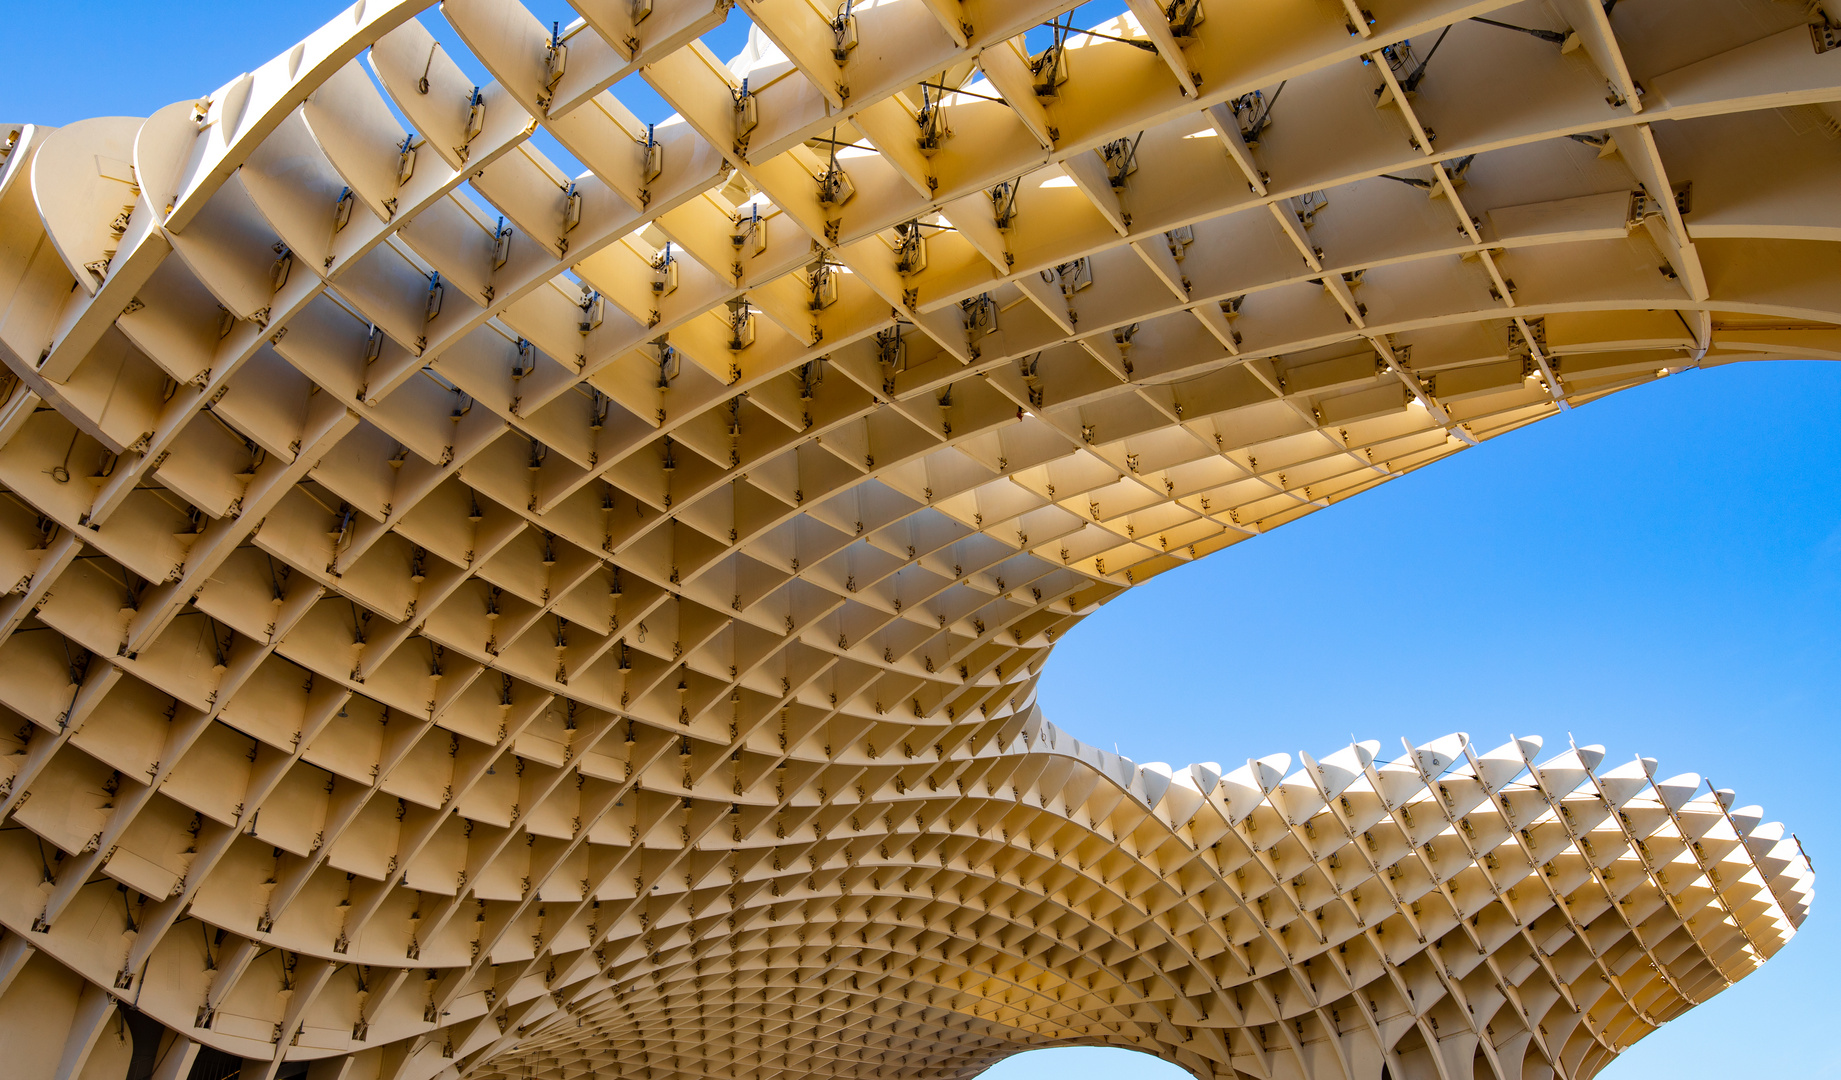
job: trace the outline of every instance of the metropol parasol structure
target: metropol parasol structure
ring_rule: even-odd
[[[0,1054],[26,1080],[960,1078],[1029,1047],[1104,1044],[1155,1053],[1203,1079],[1587,1080],[1640,1037],[1748,974],[1790,939],[1812,902],[1812,871],[1796,839],[1724,790],[1586,747],[1464,737],[1172,768],[1088,747],[1041,715],[1034,687],[1054,642],[1120,591],[1520,426],[1698,365],[1841,355],[1841,4],[1833,0],[1135,0],[1114,20],[1080,26],[1061,0],[576,0],[536,15],[517,0],[360,0],[295,47],[206,96],[133,117],[0,129]],[[726,65],[700,35],[750,19],[748,50]],[[646,125],[621,100],[643,82],[676,114]]]

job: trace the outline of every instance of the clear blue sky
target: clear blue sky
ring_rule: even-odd
[[[1611,762],[1642,752],[1671,772],[1700,771],[1797,831],[1820,871],[1841,867],[1841,810],[1825,792],[1837,768],[1829,754],[1841,721],[1841,364],[1783,363],[1687,372],[1523,430],[1145,585],[1091,617],[1060,646],[1043,681],[1043,704],[1054,720],[1081,738],[1146,760],[1234,762],[1273,751],[1326,753],[1355,737],[1421,741],[1457,729],[1492,747],[1514,733],[1605,744]],[[8,5],[8,62],[0,67],[0,121],[61,123],[96,115],[145,115],[168,102],[200,96],[285,49],[335,13],[333,2],[159,2]],[[1601,1074],[1612,1080],[1699,1075],[1841,1077],[1841,1053],[1830,1033],[1841,942],[1833,904],[1821,895],[1801,936],[1757,974],[1639,1044]],[[1124,1052],[1074,1050],[1029,1053],[992,1069],[992,1080],[1180,1079],[1177,1068]],[[746,24],[738,12],[710,43],[722,58],[739,51]],[[659,105],[623,85],[617,91],[646,120],[662,119]],[[544,18],[571,16],[560,1],[533,6]]]

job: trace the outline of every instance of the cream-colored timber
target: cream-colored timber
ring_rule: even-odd
[[[1841,10],[1776,0],[1335,3],[1328,0],[1139,1],[1100,27],[1069,26],[1066,0],[742,0],[579,0],[579,20],[551,27],[515,0],[364,1],[256,72],[148,118],[0,126],[0,708],[0,1047],[9,1077],[120,1080],[140,1053],[158,1077],[307,1075],[313,1080],[959,1078],[1029,1047],[1109,1044],[1157,1053],[1199,1077],[1274,1080],[1585,1080],[1639,1038],[1758,967],[1793,935],[1812,902],[1812,871],[1794,836],[1700,779],[1519,737],[1487,750],[1459,734],[1388,755],[1378,745],[1176,769],[1087,747],[1040,715],[1034,687],[1054,641],[1125,588],[1525,424],[1695,366],[1841,355]],[[744,14],[756,32],[728,65],[697,36]],[[679,112],[649,127],[620,102],[639,78]],[[532,141],[542,128],[589,170],[572,177]]]

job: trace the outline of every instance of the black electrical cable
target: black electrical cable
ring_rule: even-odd
[[[1136,150],[1145,133],[1142,129],[1135,138],[1129,141],[1124,153],[1117,176],[1110,178],[1114,187],[1122,186],[1125,178],[1132,170],[1134,166]]]
[[[1563,44],[1567,39],[1568,35],[1560,32],[1524,27],[1481,17],[1471,17],[1470,21],[1474,21],[1499,28],[1520,32],[1554,44]]]
[[[1401,82],[1402,88],[1409,92],[1415,91],[1418,85],[1422,80],[1430,61],[1450,31],[1452,26],[1447,26],[1441,33],[1432,48],[1420,62],[1414,72]]]
[[[1289,81],[1285,80],[1281,83],[1272,96],[1266,103],[1258,118],[1251,127],[1251,135],[1256,136],[1262,131],[1268,120],[1272,110]]]
[[[1147,52],[1156,53],[1158,48],[1153,42],[1142,39],[1131,39],[1089,30],[1076,30],[1069,28],[1067,32],[1093,38],[1127,44]]]
[[[833,157],[835,161],[835,150],[840,147],[873,150],[877,149],[873,146],[818,136],[810,136],[806,141],[824,143],[830,145]]]
[[[943,94],[948,93],[962,95],[982,100],[1008,104],[1007,100],[999,96],[989,95],[944,85],[943,83],[922,81],[919,85],[923,87],[939,91]]]
[[[1017,192],[1020,186],[1020,177],[1013,180],[1006,181],[993,189],[994,204],[999,198],[1003,201],[996,207],[997,218],[1000,222],[1010,216],[1014,211]]]

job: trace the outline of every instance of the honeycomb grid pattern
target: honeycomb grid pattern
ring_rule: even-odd
[[[1458,734],[1428,744],[1171,768],[1087,747],[1043,718],[1033,689],[1052,644],[1095,606],[1140,582],[1531,422],[1689,368],[1774,358],[1841,358],[1841,5],[1770,0],[1176,0],[1079,28],[1067,2],[578,0],[553,24],[515,0],[361,0],[290,51],[210,94],[142,117],[0,127],[0,664],[0,1050],[22,1078],[183,1080],[239,1058],[243,1077],[349,1080],[968,1076],[1020,1049],[1081,1043],[1147,1050],[1205,1078],[1586,1080],[1641,1036],[1753,970],[1792,937],[1812,902],[1811,866],[1793,835],[1699,778],[1520,737],[1485,752]],[[700,37],[745,17],[749,48],[724,64]],[[620,102],[642,81],[676,113],[650,126]]]

